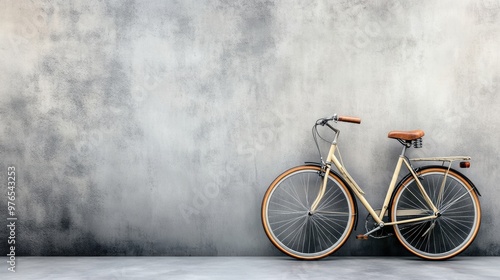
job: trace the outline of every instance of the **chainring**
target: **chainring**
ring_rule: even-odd
[[[391,236],[394,234],[392,226],[386,226],[374,232],[369,235],[371,238],[380,239],[386,238]],[[365,228],[367,232],[371,231],[372,230],[377,227],[378,227],[378,225],[370,214],[368,214],[365,221]],[[387,216],[384,216],[383,222],[387,222],[388,218]],[[376,210],[375,212],[380,213],[380,210]]]

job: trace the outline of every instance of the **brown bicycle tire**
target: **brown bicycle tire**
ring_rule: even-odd
[[[285,180],[295,173],[306,171],[311,171],[317,173],[322,169],[318,166],[306,165],[291,168],[280,175],[271,183],[264,196],[262,201],[261,212],[261,219],[263,227],[267,236],[274,246],[284,253],[292,257],[303,260],[314,260],[323,258],[337,251],[347,240],[351,233],[354,226],[354,220],[357,213],[354,200],[345,183],[335,174],[331,172],[329,176],[341,190],[344,195],[345,195],[348,207],[350,208],[351,216],[348,220],[347,226],[341,238],[342,240],[337,241],[336,245],[319,254],[308,256],[295,253],[283,244],[275,238],[269,225],[269,221],[267,215],[269,199],[274,190]]]
[[[475,213],[476,215],[473,222],[472,230],[466,240],[465,240],[455,248],[448,253],[432,254],[420,250],[409,244],[400,231],[398,225],[394,225],[395,235],[403,246],[409,251],[415,255],[428,260],[446,260],[458,255],[468,248],[472,243],[476,237],[480,227],[481,221],[481,209],[478,196],[473,186],[469,182],[469,181],[460,174],[452,169],[450,169],[448,175],[448,176],[453,178],[459,183],[466,188],[466,193],[470,193],[471,201],[475,207]],[[410,176],[404,181],[396,191],[391,204],[391,216],[392,222],[396,222],[395,215],[398,205],[397,201],[406,187],[414,181],[414,177]],[[449,169],[440,167],[426,167],[428,168],[423,168],[417,172],[417,176],[424,177],[427,175],[444,173]]]

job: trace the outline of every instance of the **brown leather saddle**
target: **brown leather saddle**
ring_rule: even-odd
[[[415,140],[420,138],[424,136],[425,134],[423,130],[415,130],[405,131],[393,130],[395,131],[390,131],[388,134],[388,138],[399,139],[409,141]]]

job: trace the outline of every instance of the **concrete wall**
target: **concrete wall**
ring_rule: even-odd
[[[500,255],[499,219],[500,177],[499,155],[500,1],[136,1],[0,1],[0,6],[0,169],[2,185],[6,185],[7,166],[15,165],[17,171],[18,255],[280,255],[267,239],[260,224],[260,203],[268,184],[285,169],[318,158],[309,129],[317,118],[337,113],[362,117],[362,125],[339,124],[344,161],[375,206],[380,204],[401,145],[385,137],[390,129],[425,129],[424,147],[409,156],[472,155],[472,168],[465,172],[482,192],[483,222],[478,238],[464,254],[477,255]],[[360,241],[351,238],[337,255],[407,254],[395,239]],[[0,212],[5,222],[7,203],[5,187],[0,200]],[[6,249],[7,231],[1,226],[0,247]],[[358,234],[367,211],[362,211]]]

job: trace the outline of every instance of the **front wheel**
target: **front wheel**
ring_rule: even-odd
[[[438,218],[407,224],[394,225],[395,234],[404,247],[414,254],[425,259],[436,260],[444,260],[455,256],[464,251],[473,241],[479,230],[481,218],[481,211],[478,196],[473,187],[459,172],[440,167],[426,167],[416,173],[425,191],[438,210]],[[391,212],[391,217],[393,222],[434,215],[434,213],[427,203],[413,176],[409,176],[400,186],[393,197]]]
[[[277,177],[269,187],[263,199],[261,212],[263,226],[267,236],[276,247],[288,255],[300,259],[317,259],[322,258],[334,252],[344,244],[352,230],[356,213],[353,198],[343,181],[334,173],[329,174],[325,193],[317,208],[315,213],[311,214],[310,209],[319,192],[323,179],[320,173],[321,168],[317,166],[305,166],[294,167]]]

